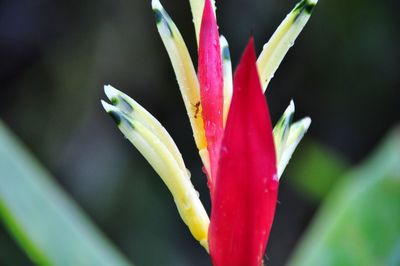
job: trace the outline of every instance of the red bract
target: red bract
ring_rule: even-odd
[[[253,39],[251,39],[236,70],[233,84],[234,88],[232,101],[221,146],[219,165],[214,185],[214,193],[212,203],[211,221],[209,232],[209,242],[210,252],[214,266],[260,266],[273,220],[278,192],[278,183],[276,165],[276,158],[270,118],[267,103],[262,91],[256,63],[256,57]]]
[[[207,148],[210,160],[210,173],[207,173],[209,180],[209,185],[212,196],[213,186],[211,178],[215,177],[217,171],[220,143],[223,133],[223,78],[218,29],[215,16],[210,0],[206,0],[204,8],[201,26],[199,42],[199,52],[198,75],[200,86],[200,92],[203,118],[207,143]]]

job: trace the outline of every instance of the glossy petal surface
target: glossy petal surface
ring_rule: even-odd
[[[209,232],[209,244],[212,261],[214,266],[244,266],[260,266],[273,220],[277,198],[278,186],[275,151],[270,118],[266,100],[263,94],[256,64],[256,58],[253,40],[250,40],[234,76],[234,89],[232,101],[222,142],[218,171],[215,181],[215,190],[212,205],[211,220]]]
[[[214,177],[216,172],[219,153],[219,148],[223,133],[223,80],[222,63],[220,51],[219,35],[215,17],[210,0],[206,0],[205,3],[200,32],[199,51],[199,58],[198,73],[200,85],[200,92],[203,118],[207,143],[207,148],[210,160],[210,173],[208,173],[209,179]],[[210,188],[212,193],[212,182],[209,181]]]

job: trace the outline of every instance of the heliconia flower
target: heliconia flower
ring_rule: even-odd
[[[198,73],[196,71],[185,43],[177,27],[162,6],[159,0],[151,0],[159,33],[169,55],[179,86],[193,132],[194,139],[207,176],[211,199],[211,222],[190,180],[190,174],[176,145],[166,130],[154,117],[135,101],[125,94],[107,84],[104,89],[111,104],[102,101],[103,106],[115,121],[124,135],[142,154],[156,171],[171,192],[180,215],[194,237],[210,254],[214,265],[248,265],[260,266],[273,221],[278,192],[279,180],[295,149],[310,126],[311,120],[307,117],[293,123],[294,105],[292,100],[273,130],[271,124],[267,104],[263,94],[279,65],[308,20],[317,0],[301,0],[283,21],[256,59],[253,39],[251,39],[232,79],[232,68],[228,43],[223,36],[219,36],[214,1],[210,0],[190,0],[198,48]]]
[[[212,203],[211,221],[209,232],[209,246],[213,264],[217,266],[230,265],[237,265],[260,266],[273,220],[278,190],[276,156],[270,118],[266,100],[263,94],[257,68],[253,39],[251,39],[236,70],[233,83],[233,96],[222,143],[218,172],[215,178],[215,188]]]

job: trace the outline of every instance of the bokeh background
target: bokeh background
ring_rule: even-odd
[[[192,180],[209,210],[209,202],[206,183],[183,104],[170,62],[157,31],[149,0],[85,1],[18,0],[0,2],[0,117],[52,174],[56,180],[88,214],[102,230],[129,259],[137,265],[210,265],[208,256],[192,237],[180,219],[169,192],[154,171],[136,150],[123,137],[107,114],[101,108],[100,99],[105,98],[102,89],[103,84],[110,84],[132,96],[160,120],[174,138],[192,174]],[[351,169],[363,164],[400,120],[400,53],[399,14],[400,2],[396,0],[321,0],[309,22],[278,70],[266,93],[273,121],[277,121],[291,99],[295,99],[297,119],[307,115],[313,119],[311,127],[282,178],[276,218],[267,250],[266,261],[268,265],[285,265],[302,239],[324,201],[342,179],[351,178]],[[284,17],[295,6],[296,0],[217,1],[220,31],[229,41],[233,64],[235,66],[250,35],[254,35],[258,53]],[[196,45],[188,0],[163,0],[163,4],[184,36],[193,58],[196,63]],[[29,259],[17,245],[4,226],[0,223],[0,265],[31,265]],[[387,251],[388,259],[398,265],[394,254],[400,253],[400,237],[396,234],[398,250]],[[399,221],[393,220],[391,226],[400,231]],[[389,136],[400,138],[399,129]],[[381,234],[374,241],[384,242],[385,238]],[[389,225],[377,223],[382,229]],[[395,201],[399,204],[399,189]],[[374,232],[373,226],[368,232]]]

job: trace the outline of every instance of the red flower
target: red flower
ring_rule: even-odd
[[[269,112],[258,74],[253,38],[250,40],[235,74],[233,86],[233,96],[225,130],[223,128],[223,82],[218,30],[214,13],[210,1],[206,0],[203,15],[200,32],[199,51],[199,67],[198,72],[200,84],[200,91],[208,150],[210,158],[211,178],[208,172],[212,201],[212,209],[209,233],[209,247],[214,266],[237,265],[260,266],[273,220],[278,190],[278,182],[276,164],[276,155]]]
[[[251,39],[243,55],[234,77],[234,88],[232,101],[222,142],[218,172],[216,176],[209,234],[209,244],[211,256],[214,266],[237,265],[260,266],[273,220],[278,190],[278,184],[274,143],[272,133],[272,128],[267,105],[261,86],[256,64],[256,57],[254,49],[253,39]]]

